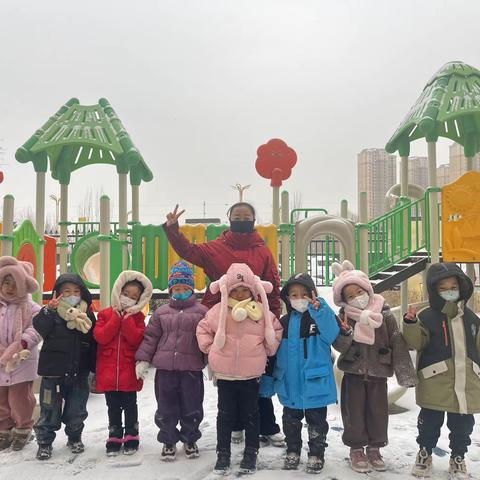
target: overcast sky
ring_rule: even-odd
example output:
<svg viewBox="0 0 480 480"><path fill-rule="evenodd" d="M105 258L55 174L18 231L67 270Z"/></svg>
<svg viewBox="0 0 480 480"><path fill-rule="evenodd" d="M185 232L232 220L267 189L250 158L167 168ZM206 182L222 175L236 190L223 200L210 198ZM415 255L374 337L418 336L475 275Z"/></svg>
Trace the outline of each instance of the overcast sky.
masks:
<svg viewBox="0 0 480 480"><path fill-rule="evenodd" d="M154 174L154 181L141 187L141 218L144 223L161 223L169 209L178 201L191 217L202 216L205 201L207 216L223 216L227 206L237 199L231 185L236 182L253 184L246 197L257 206L262 221L271 219L271 191L268 180L259 177L254 168L257 147L273 137L284 139L298 154L297 166L282 188L303 194L303 207L324 207L334 213L343 197L356 206L356 154L365 147L383 147L434 72L448 61L460 60L480 68L478 33L480 0L371 0L142 0L132 1L110 0L0 0L0 145L4 147L5 181L0 187L1 194L14 193L19 210L33 204L35 182L32 164L17 164L13 154L68 98L77 97L82 104L92 104L105 96L115 109ZM117 177L113 166L89 167L72 175L70 213L73 220L88 187L105 190L117 207ZM448 161L448 142L439 145L439 164ZM411 153L426 154L426 144L418 141ZM47 184L47 194L60 192L58 186L50 179ZM53 212L53 201L47 200L47 208Z"/></svg>

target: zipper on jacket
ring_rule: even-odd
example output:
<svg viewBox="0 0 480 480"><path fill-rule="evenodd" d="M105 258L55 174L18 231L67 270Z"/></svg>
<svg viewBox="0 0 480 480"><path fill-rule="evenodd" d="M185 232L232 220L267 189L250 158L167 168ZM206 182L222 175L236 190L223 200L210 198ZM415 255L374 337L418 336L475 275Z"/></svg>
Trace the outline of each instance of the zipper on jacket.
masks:
<svg viewBox="0 0 480 480"><path fill-rule="evenodd" d="M118 343L117 352L117 366L116 385L116 389L118 392L119 388L119 367L120 351L121 335L121 331L119 331Z"/></svg>
<svg viewBox="0 0 480 480"><path fill-rule="evenodd" d="M445 346L448 347L448 340L447 329L446 322L447 321L443 320L442 325L442 327L444 335Z"/></svg>

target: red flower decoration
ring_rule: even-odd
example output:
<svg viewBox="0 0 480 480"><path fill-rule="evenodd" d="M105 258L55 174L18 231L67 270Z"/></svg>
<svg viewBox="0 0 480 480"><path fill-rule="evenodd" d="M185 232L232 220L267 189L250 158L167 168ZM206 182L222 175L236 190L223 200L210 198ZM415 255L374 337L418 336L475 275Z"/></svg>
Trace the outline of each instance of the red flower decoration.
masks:
<svg viewBox="0 0 480 480"><path fill-rule="evenodd" d="M267 143L260 146L257 150L256 171L263 177L271 180L271 187L278 187L282 185L282 181L289 178L297 160L296 152L283 141L279 139L270 139Z"/></svg>

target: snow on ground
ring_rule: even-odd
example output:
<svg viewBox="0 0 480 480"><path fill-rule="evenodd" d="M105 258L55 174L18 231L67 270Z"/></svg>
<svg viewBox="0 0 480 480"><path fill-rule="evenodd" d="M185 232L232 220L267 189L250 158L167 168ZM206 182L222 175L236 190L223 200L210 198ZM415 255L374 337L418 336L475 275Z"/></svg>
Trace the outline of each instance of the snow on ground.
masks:
<svg viewBox="0 0 480 480"><path fill-rule="evenodd" d="M87 420L83 438L86 445L86 452L73 458L66 447L66 436L60 431L54 445L54 452L51 461L43 462L35 461L36 443L32 442L20 453L0 452L0 480L28 480L38 478L52 480L74 477L79 479L130 480L134 477L144 480L187 480L220 479L211 473L215 460L215 445L216 391L211 382L206 381L205 418L202 427L203 436L198 443L201 454L199 459L187 460L180 448L175 462L166 464L160 461L161 445L156 441L157 429L153 421L156 405L153 387L154 370L150 369L144 388L138 397L141 436L141 449L132 457L119 456L115 459L105 457L105 442L107 435L107 415L104 397L100 394L91 395L88 405L89 416ZM406 411L390 416L390 445L382 450L389 467L388 472L363 475L352 472L347 464L348 449L341 443L342 423L338 405L329 407L329 417L330 431L328 437L329 446L326 451L326 464L324 470L317 478L328 480L349 480L361 478L411 480L410 469L417 450L415 440L417 407L414 401L414 393L411 389L397 404ZM301 470L294 472L281 471L284 450L268 446L260 449L258 465L259 469L254 478L258 480L295 478L302 479L313 478L304 472L306 451L302 452ZM444 426L434 460L434 479L446 480L448 464L448 432ZM472 445L467 456L467 461L473 479L480 480L480 426L477 425L472 436ZM241 458L242 446L233 445L232 456L232 476L234 476ZM275 399L277 419L281 420L281 407ZM302 431L306 447L307 428ZM475 418L480 424L480 414Z"/></svg>
<svg viewBox="0 0 480 480"><path fill-rule="evenodd" d="M184 457L180 443L176 462L166 464L160 460L161 445L156 441L157 429L153 420L156 404L153 387L154 369L150 370L143 389L138 396L141 443L140 451L132 457L120 456L114 459L105 457L105 441L107 437L107 414L104 396L100 394L91 394L88 404L89 415L83 437L87 450L74 458L66 447L66 438L62 430L54 443L54 452L50 461L40 462L35 459L36 443L32 442L20 453L0 452L0 480L29 480L38 478L52 480L74 477L79 479L130 480L134 477L144 480L221 480L212 471L215 461L216 432L215 428L217 393L211 381L205 380L205 418L201 426L203 436L198 443L201 455L199 459L188 460ZM342 444L341 437L343 429L339 405L330 406L328 419L330 426L325 468L317 478L324 480L356 480L364 478L380 479L411 480L410 470L417 451L416 436L416 418L419 408L415 405L414 390L410 389L397 403L399 413L391 415L389 431L390 444L382 450L389 469L383 473L357 474L350 469L347 461L348 449ZM306 457L307 431L303 428L304 447L300 469L295 472L282 471L284 450L270 446L261 448L258 463L258 471L252 478L259 480L311 479L312 475L304 473ZM434 453L434 469L432 479L437 480L447 480L449 454L448 443L448 431L445 425L437 448ZM467 464L473 480L480 480L480 415L476 415L477 424L472 435L472 444L467 455ZM232 478L238 469L243 447L239 445L232 445ZM331 288L321 288L319 292L333 308ZM277 420L281 423L281 407L275 398Z"/></svg>

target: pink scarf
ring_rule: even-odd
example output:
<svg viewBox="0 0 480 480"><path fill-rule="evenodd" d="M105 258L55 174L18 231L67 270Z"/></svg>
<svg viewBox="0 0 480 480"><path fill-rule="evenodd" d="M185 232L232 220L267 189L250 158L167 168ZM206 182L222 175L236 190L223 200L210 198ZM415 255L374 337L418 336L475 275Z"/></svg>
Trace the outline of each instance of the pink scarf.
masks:
<svg viewBox="0 0 480 480"><path fill-rule="evenodd" d="M354 340L359 343L363 343L369 345L373 345L375 341L375 329L380 327L383 322L383 318L382 311L385 301L383 297L375 293L370 299L364 310L352 306L348 304L345 305L345 312L347 317L350 318L356 322L354 329Z"/></svg>

